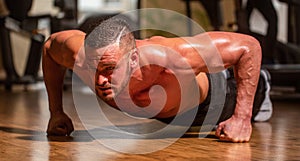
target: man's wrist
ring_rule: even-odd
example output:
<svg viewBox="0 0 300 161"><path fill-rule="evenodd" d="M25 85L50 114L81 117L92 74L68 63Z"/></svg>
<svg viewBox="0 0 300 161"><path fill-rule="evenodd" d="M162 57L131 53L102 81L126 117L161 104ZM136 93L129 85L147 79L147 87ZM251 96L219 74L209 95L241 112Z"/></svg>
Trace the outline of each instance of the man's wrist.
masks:
<svg viewBox="0 0 300 161"><path fill-rule="evenodd" d="M242 100L238 101L237 102L236 107L233 115L238 118L243 119L251 119L252 115L252 110L253 106L252 108L253 101L245 99Z"/></svg>
<svg viewBox="0 0 300 161"><path fill-rule="evenodd" d="M231 116L241 119L246 120L251 120L252 114L253 113L249 114L245 114L235 113Z"/></svg>
<svg viewBox="0 0 300 161"><path fill-rule="evenodd" d="M65 113L64 112L62 109L54 109L56 110L50 109L50 116L54 116L57 115Z"/></svg>

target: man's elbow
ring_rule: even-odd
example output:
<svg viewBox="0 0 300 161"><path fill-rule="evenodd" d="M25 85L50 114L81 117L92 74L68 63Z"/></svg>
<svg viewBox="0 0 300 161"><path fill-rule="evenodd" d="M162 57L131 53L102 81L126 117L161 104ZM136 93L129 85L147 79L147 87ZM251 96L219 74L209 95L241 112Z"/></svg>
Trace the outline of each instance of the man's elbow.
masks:
<svg viewBox="0 0 300 161"><path fill-rule="evenodd" d="M244 41L241 41L244 43L240 45L244 48L243 49L242 54L240 58L240 62L242 58L243 59L242 63L247 63L249 60L252 63L258 65L260 68L262 57L262 49L259 41L255 38L251 36L247 35L245 35ZM248 61L246 61L247 59Z"/></svg>
<svg viewBox="0 0 300 161"><path fill-rule="evenodd" d="M260 59L261 61L262 55L262 50L260 42L255 38L251 36L247 36L249 37L248 40L248 47L250 51L248 52L253 53L254 53L254 55L255 57Z"/></svg>

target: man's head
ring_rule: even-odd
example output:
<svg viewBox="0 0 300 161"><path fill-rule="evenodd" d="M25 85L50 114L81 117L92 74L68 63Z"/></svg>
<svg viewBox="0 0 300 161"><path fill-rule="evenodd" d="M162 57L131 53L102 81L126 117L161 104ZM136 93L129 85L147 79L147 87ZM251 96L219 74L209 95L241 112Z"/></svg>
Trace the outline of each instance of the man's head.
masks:
<svg viewBox="0 0 300 161"><path fill-rule="evenodd" d="M135 46L134 39L134 37L132 33L132 29L131 24L127 23L129 21L124 18L125 17L120 17L116 16L103 21L98 25L91 31L88 33L86 33L85 46L88 46L92 48L102 48L111 44L118 42L120 43L119 45L123 47L130 46ZM119 41L122 40L124 41ZM122 46L125 45L127 46Z"/></svg>
<svg viewBox="0 0 300 161"><path fill-rule="evenodd" d="M104 100L108 101L113 99L117 95L125 88L128 83L130 76L131 72L138 64L138 55L136 51L135 40L133 35L127 22L123 19L114 17L104 21L91 32L92 33L87 34L85 41L85 46L86 60L88 65L93 72L95 72L95 90L100 97Z"/></svg>

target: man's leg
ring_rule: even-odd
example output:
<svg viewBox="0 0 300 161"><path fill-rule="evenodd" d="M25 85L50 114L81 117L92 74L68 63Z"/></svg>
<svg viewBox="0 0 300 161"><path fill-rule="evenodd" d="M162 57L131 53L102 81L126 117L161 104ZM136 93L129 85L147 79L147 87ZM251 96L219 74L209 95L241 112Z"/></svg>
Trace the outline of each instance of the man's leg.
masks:
<svg viewBox="0 0 300 161"><path fill-rule="evenodd" d="M262 69L261 71L260 78L260 84L258 85L255 99L259 99L260 95L264 95L263 100L260 104L260 102L254 102L253 109L259 109L256 111L252 111L254 112L253 119L255 121L266 121L270 119L272 115L273 109L272 103L270 99L270 91L271 87L270 83L271 79L269 72L266 70Z"/></svg>
<svg viewBox="0 0 300 161"><path fill-rule="evenodd" d="M260 74L259 83L258 81L257 91L256 91L253 105L252 118L253 121L266 121L270 119L273 110L272 105L269 94L270 90L270 75L268 71L264 69L262 69ZM233 71L230 69L225 72L224 71L227 82L227 87L226 98L223 110L219 120L219 122L225 121L231 117L234 111L236 102L236 80L235 82Z"/></svg>

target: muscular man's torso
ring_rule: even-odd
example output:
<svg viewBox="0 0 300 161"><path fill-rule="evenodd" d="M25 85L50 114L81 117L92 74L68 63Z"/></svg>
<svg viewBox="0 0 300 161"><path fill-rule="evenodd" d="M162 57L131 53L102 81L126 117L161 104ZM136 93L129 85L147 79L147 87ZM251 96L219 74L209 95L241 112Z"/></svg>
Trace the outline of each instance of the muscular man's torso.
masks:
<svg viewBox="0 0 300 161"><path fill-rule="evenodd" d="M124 90L123 94L130 94L130 97L125 97L121 94L119 98L121 98L123 103L128 103L129 105L133 102L137 107L147 107L151 105L148 109L152 109L155 111L159 111L155 117L171 117L177 114L178 110L185 111L195 107L193 106L185 105L184 107L180 107L182 101L188 102L182 99L181 93L182 87L173 72L163 67L156 65L148 65L141 68L142 70L143 80L141 81L132 76L129 82L129 91ZM63 39L64 43L56 47L53 53L57 60L57 62L65 65L69 68L73 69L72 64L76 64L77 55L82 48L84 40L84 33L77 31L75 32L67 31L63 34L61 34L56 37ZM158 37L152 37L154 38L143 40L137 40L136 43L138 48L152 43L157 44L171 48L182 55L182 51L177 51L180 49L173 47L176 45L181 45L177 43L183 43L178 39L173 39L176 41L164 41L168 38ZM207 95L208 87L209 85L207 77L205 73L198 73L196 77L199 93L198 104L204 101ZM93 78L92 74L88 76L85 70L85 66L82 70L77 70L81 67L74 71L76 74L85 78ZM129 113L135 113L135 109L128 106L126 107L122 106L122 110L123 110ZM185 90L194 90L195 86L191 85L185 85ZM113 107L118 108L115 102L108 101L107 103ZM93 87L94 83L89 80L88 84ZM51 45L59 45L54 43ZM161 104L164 102L163 107ZM155 61L161 61L159 60L154 60ZM176 63L175 61L171 63Z"/></svg>

